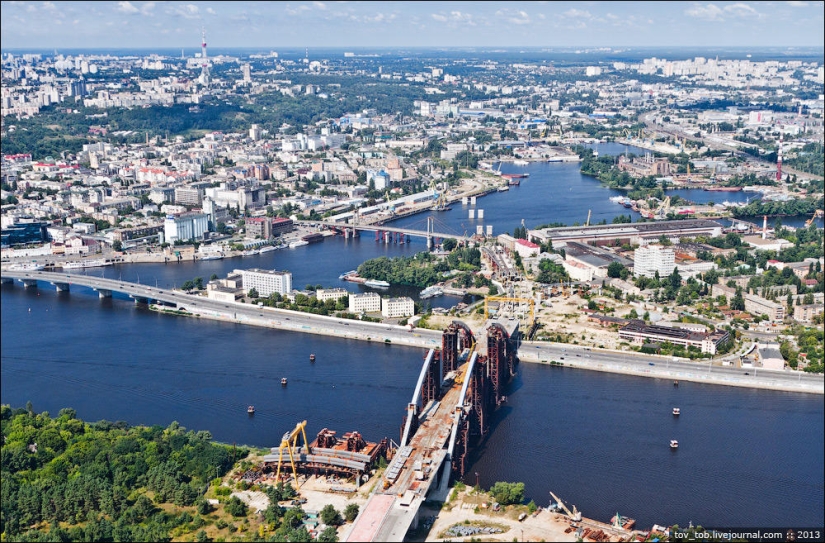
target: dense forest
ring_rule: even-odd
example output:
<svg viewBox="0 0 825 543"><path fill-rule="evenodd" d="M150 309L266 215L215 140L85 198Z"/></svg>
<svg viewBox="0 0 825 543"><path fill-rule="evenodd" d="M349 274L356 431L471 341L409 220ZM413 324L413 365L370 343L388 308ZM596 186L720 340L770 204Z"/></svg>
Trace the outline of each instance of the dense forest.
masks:
<svg viewBox="0 0 825 543"><path fill-rule="evenodd" d="M803 147L790 157L785 159L785 164L793 168L820 176L825 176L825 149L822 143L818 142L813 142L804 145Z"/></svg>
<svg viewBox="0 0 825 543"><path fill-rule="evenodd" d="M26 408L15 409L3 404L0 413L2 424L2 513L0 521L4 541L168 541L175 535L192 532L211 523L205 516L212 507L202 498L213 477L226 475L236 460L247 457L249 450L213 443L209 431L188 431L175 422L166 427L130 427L127 423L103 421L88 423L78 419L73 409L62 409L55 419L46 412L36 414L29 403Z"/></svg>

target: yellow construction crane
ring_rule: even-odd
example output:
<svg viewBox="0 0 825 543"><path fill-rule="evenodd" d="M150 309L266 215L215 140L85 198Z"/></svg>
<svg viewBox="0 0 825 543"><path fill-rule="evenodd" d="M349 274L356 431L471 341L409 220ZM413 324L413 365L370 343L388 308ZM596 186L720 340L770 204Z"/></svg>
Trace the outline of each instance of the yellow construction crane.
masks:
<svg viewBox="0 0 825 543"><path fill-rule="evenodd" d="M805 226L808 227L812 224L813 224L816 218L819 217L823 216L823 210L819 209L813 213L813 214L810 219L806 220Z"/></svg>
<svg viewBox="0 0 825 543"><path fill-rule="evenodd" d="M535 301L531 298L509 297L489 296L484 299L484 318L489 319L488 302L494 302L505 303L510 302L522 304L525 303L529 305L530 309L530 322L534 321L534 311Z"/></svg>
<svg viewBox="0 0 825 543"><path fill-rule="evenodd" d="M305 420L296 425L296 427L290 432L285 433L279 448L279 455L276 476L276 481L280 480L279 479L284 458L283 453L286 448L294 476L296 491L298 487L298 476L295 455L300 453L300 448L296 448L299 436L303 436L303 445L306 453L309 454L308 442L306 437L305 428L307 421Z"/></svg>

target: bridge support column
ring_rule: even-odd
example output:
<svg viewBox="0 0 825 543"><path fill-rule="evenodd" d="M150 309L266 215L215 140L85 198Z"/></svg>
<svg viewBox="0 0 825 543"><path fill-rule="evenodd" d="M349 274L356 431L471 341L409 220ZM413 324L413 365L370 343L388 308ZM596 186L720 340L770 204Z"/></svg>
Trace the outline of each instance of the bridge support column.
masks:
<svg viewBox="0 0 825 543"><path fill-rule="evenodd" d="M149 303L149 299L145 297L138 297L130 295L134 300L136 304L142 304L146 305Z"/></svg>
<svg viewBox="0 0 825 543"><path fill-rule="evenodd" d="M37 288L37 281L33 279L19 279L19 280L24 286L24 288Z"/></svg>
<svg viewBox="0 0 825 543"><path fill-rule="evenodd" d="M52 282L52 284L56 287L56 291L59 292L67 292L70 290L69 285L68 283Z"/></svg>
<svg viewBox="0 0 825 543"><path fill-rule="evenodd" d="M392 233L390 232L384 232L384 239L385 243L389 244L391 240Z"/></svg>
<svg viewBox="0 0 825 543"><path fill-rule="evenodd" d="M376 231L375 237L375 241L378 242L380 241L381 237L381 231Z"/></svg>
<svg viewBox="0 0 825 543"><path fill-rule="evenodd" d="M112 291L107 289L94 289L98 292L99 298L103 299L106 298L111 298L112 296Z"/></svg>

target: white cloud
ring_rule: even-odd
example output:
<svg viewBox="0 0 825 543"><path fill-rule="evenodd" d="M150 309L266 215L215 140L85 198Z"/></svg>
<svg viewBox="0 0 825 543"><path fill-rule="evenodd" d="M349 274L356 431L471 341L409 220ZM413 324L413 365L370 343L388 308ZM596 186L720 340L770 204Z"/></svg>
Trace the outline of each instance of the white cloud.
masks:
<svg viewBox="0 0 825 543"><path fill-rule="evenodd" d="M581 18L588 19L592 18L591 12L584 11L573 8L568 10L563 13L564 16L570 18Z"/></svg>
<svg viewBox="0 0 825 543"><path fill-rule="evenodd" d="M207 7L206 12L211 15L216 15L216 11L212 8L211 7Z"/></svg>
<svg viewBox="0 0 825 543"><path fill-rule="evenodd" d="M528 24L531 22L529 15L524 11L515 11L508 9L500 9L494 13L497 18L503 18L511 24L521 25Z"/></svg>
<svg viewBox="0 0 825 543"><path fill-rule="evenodd" d="M303 4L295 8L288 5L285 10L287 14L293 16L298 15L311 9L307 6Z"/></svg>
<svg viewBox="0 0 825 543"><path fill-rule="evenodd" d="M140 10L128 1L119 1L118 4L118 10L124 13L130 13L128 14L138 13Z"/></svg>
<svg viewBox="0 0 825 543"><path fill-rule="evenodd" d="M52 11L56 10L56 7L54 3L50 1L45 1L47 2L43 2L43 8L47 10Z"/></svg>
<svg viewBox="0 0 825 543"><path fill-rule="evenodd" d="M156 6L155 2L146 2L141 8L141 13L145 15L151 16L153 13L153 11Z"/></svg>
<svg viewBox="0 0 825 543"><path fill-rule="evenodd" d="M472 14L455 10L446 15L439 13L431 14L432 19L441 22L448 23L453 27L460 24L471 26L477 26Z"/></svg>
<svg viewBox="0 0 825 543"><path fill-rule="evenodd" d="M737 3L735 4L729 5L724 8L725 12L729 13L735 16L744 17L755 16L759 16L759 14L754 8L747 4L743 3Z"/></svg>
<svg viewBox="0 0 825 543"><path fill-rule="evenodd" d="M708 4L707 6L697 5L685 11L685 14L697 18L710 21L719 21L723 20L723 10L714 4Z"/></svg>
<svg viewBox="0 0 825 543"><path fill-rule="evenodd" d="M316 2L313 2L313 5L320 10L326 10L327 8L326 4L322 2L318 1L314 1Z"/></svg>
<svg viewBox="0 0 825 543"><path fill-rule="evenodd" d="M806 7L808 6L808 2L804 1L787 1L786 3L791 6L794 7Z"/></svg>
<svg viewBox="0 0 825 543"><path fill-rule="evenodd" d="M530 23L530 18L528 14L524 11L518 11L516 15L508 18L508 21L514 24L521 25Z"/></svg>
<svg viewBox="0 0 825 543"><path fill-rule="evenodd" d="M757 11L748 4L740 2L728 5L723 8L711 3L706 5L696 4L692 8L685 10L685 14L692 17L708 21L721 22L725 21L725 17L729 16L737 18L762 17L762 14Z"/></svg>

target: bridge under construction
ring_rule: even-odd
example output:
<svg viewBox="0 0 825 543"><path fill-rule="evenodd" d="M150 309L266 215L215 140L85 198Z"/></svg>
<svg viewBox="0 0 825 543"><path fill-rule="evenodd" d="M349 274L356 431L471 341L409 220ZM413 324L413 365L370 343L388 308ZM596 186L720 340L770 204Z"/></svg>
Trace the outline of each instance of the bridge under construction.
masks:
<svg viewBox="0 0 825 543"><path fill-rule="evenodd" d="M484 337L477 341L473 331L464 323L455 320L443 333L441 350L430 350L426 355L402 424L399 446L370 498L356 520L347 541L402 541L409 528L417 526L418 510L427 497L441 501L446 498L449 480L464 476L468 467L470 450L488 436L493 411L506 400L504 389L518 369L517 351L519 340L518 321L488 320L482 332Z"/></svg>

